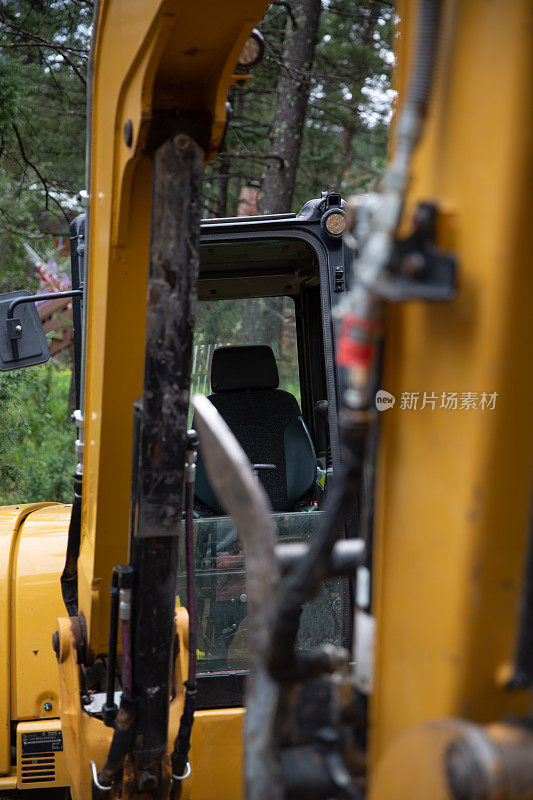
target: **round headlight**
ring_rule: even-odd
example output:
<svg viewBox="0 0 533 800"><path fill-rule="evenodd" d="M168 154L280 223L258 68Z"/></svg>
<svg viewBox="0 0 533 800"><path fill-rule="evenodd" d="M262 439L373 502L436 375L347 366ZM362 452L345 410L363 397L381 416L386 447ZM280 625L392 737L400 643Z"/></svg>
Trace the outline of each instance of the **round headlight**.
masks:
<svg viewBox="0 0 533 800"><path fill-rule="evenodd" d="M344 212L340 210L331 210L325 214L322 221L325 229L330 236L335 237L339 237L343 235L346 229L346 217Z"/></svg>
<svg viewBox="0 0 533 800"><path fill-rule="evenodd" d="M263 57L264 53L264 39L262 35L257 29L253 29L242 50L237 65L237 70L246 73L259 64Z"/></svg>

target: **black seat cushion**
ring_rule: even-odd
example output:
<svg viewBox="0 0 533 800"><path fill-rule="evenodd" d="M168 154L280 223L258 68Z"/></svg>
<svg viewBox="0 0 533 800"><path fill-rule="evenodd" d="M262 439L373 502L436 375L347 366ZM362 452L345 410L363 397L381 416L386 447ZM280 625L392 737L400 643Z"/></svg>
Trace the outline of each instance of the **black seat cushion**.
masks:
<svg viewBox="0 0 533 800"><path fill-rule="evenodd" d="M211 388L213 393L237 392L238 391L266 389L276 389L279 385L279 376L275 357L271 347L267 345L238 345L220 347L216 348L213 354L211 369Z"/></svg>
<svg viewBox="0 0 533 800"><path fill-rule="evenodd" d="M276 388L279 383L277 367L272 350L266 345L251 345L247 346L217 348L213 356L212 385L216 392L208 397L232 430L252 464L274 464L277 469L263 472L260 477L275 512L293 510L297 502L310 496L316 477L316 458L313 445L302 418L298 402L292 394ZM201 504L217 514L224 513L207 479L199 452L197 471L196 495Z"/></svg>

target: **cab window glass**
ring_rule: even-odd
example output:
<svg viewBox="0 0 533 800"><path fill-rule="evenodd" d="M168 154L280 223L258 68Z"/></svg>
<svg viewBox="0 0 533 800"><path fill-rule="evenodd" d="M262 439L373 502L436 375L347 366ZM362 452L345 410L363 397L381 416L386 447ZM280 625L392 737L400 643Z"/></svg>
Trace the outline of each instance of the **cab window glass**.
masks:
<svg viewBox="0 0 533 800"><path fill-rule="evenodd" d="M248 603L245 570L245 553L231 519L226 516L195 520L194 525L195 555L195 583L198 673L206 673L246 669L247 663L249 627L248 622ZM306 649L327 643L341 644L341 630L342 582L337 579L322 584L319 593L304 606L298 638L298 647ZM306 542L315 534L324 512L275 514L272 518L278 533L278 540L283 543ZM185 555L181 553L177 587L178 601L186 605L186 588ZM184 535L180 546L184 551Z"/></svg>
<svg viewBox="0 0 533 800"><path fill-rule="evenodd" d="M210 395L210 376L213 351L218 347L227 345L268 344L274 352L280 377L280 388L292 393L300 403L300 389L294 300L288 296L238 299L225 299L213 301L199 301L197 308L191 380L191 397L196 393Z"/></svg>
<svg viewBox="0 0 533 800"><path fill-rule="evenodd" d="M248 602L245 569L245 553L233 523L205 492L205 474L202 484L201 452L200 446L195 499L194 543L198 673L209 673L245 669L247 665L248 639ZM295 304L290 296L204 301L198 303L194 341L191 382L191 394L211 395L211 370L214 350L231 345L267 344L272 348L279 374L279 388L293 395L301 408ZM281 475L287 475L287 487L309 470L312 484L293 504L287 503L288 511L273 513L272 517L281 543L306 542L315 534L323 513L320 509L324 492L326 471L318 454L311 443L311 461L301 460L289 475L288 459L279 471ZM299 647L308 648L328 642L341 644L343 582L336 580L323 585L319 593L304 609L298 641ZM183 537L177 590L178 602L186 604L186 578ZM287 448L301 435L301 421L296 433L292 422L287 424ZM268 492L267 473L258 476ZM243 403L250 418L249 397ZM258 458L261 464L275 459ZM309 449L300 451L309 456ZM259 450L265 445L260 439Z"/></svg>

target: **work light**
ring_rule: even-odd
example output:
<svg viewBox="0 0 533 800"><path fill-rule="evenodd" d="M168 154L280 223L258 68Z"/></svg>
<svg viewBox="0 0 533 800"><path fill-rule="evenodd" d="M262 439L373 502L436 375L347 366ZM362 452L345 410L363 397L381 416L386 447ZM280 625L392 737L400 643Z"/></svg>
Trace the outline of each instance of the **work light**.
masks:
<svg viewBox="0 0 533 800"><path fill-rule="evenodd" d="M258 30L254 28L245 43L238 60L237 71L247 73L252 69L259 64L263 57L264 53L264 39L262 35Z"/></svg>
<svg viewBox="0 0 533 800"><path fill-rule="evenodd" d="M342 236L346 228L346 217L344 212L338 208L325 213L322 219L322 223L327 233L333 237L338 237Z"/></svg>

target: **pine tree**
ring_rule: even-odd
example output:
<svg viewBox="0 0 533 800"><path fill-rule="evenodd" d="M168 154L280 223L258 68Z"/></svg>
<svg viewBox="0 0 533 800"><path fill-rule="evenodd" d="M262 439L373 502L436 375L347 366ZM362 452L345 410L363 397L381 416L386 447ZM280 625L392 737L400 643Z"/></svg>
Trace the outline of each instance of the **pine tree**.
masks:
<svg viewBox="0 0 533 800"><path fill-rule="evenodd" d="M75 195L84 185L86 70L93 3L88 0L57 0L53 4L42 0L4 0L0 6L0 253L1 291L7 291L18 276L17 288L25 288L30 272L21 244L27 240L43 253L50 249L53 228L67 235L69 221L77 211Z"/></svg>
<svg viewBox="0 0 533 800"><path fill-rule="evenodd" d="M246 86L233 88L231 98L235 114L229 125L223 154L207 168L204 197L205 216L233 215L236 211L239 189L246 184L261 187L264 195L260 210L298 210L308 199L319 196L322 189L337 189L346 196L364 190L378 178L386 164L388 128L394 94L390 88L391 48L393 17L392 3L382 0L337 0L322 4L313 67L307 71L293 63L293 75L308 77L310 90L302 136L293 138L293 145L299 148L299 161L291 190L292 202L271 206L264 174L275 174L286 162L280 145L278 98L281 93L276 91L286 75L283 69L284 54L287 49L286 35L295 29L292 18L294 4L279 0L271 5L260 26L266 41L265 59L253 72L252 81Z"/></svg>
<svg viewBox="0 0 533 800"><path fill-rule="evenodd" d="M275 98L276 102L271 141L270 159L267 164L263 184L263 209L265 213L282 212L290 211L291 207L300 154L302 135L311 85L311 70L313 62L321 8L321 0L293 0L286 28L283 57Z"/></svg>

